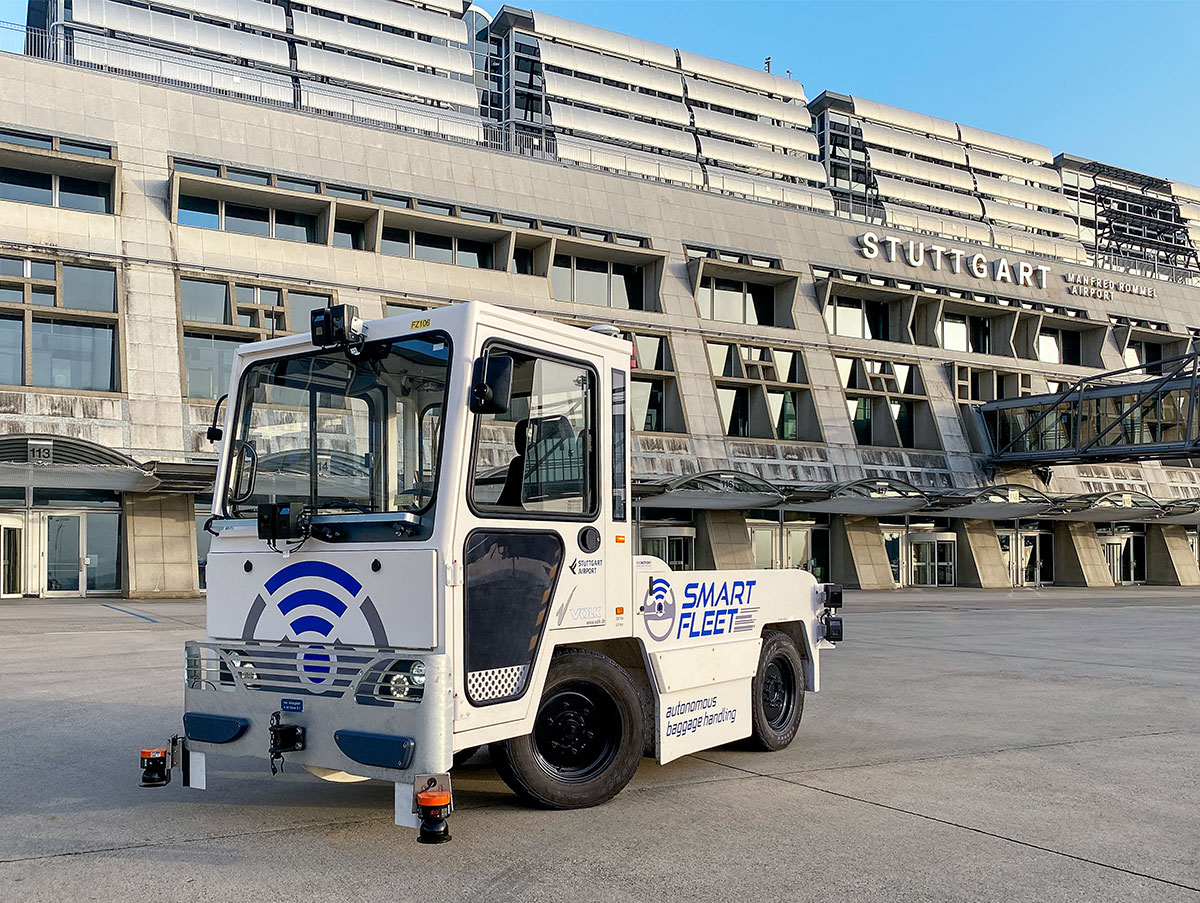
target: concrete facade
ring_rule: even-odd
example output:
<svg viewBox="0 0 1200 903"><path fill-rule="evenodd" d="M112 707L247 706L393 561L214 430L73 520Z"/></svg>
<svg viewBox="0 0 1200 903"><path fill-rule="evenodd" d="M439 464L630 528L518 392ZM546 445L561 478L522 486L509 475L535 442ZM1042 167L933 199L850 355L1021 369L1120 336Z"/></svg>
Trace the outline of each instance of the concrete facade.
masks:
<svg viewBox="0 0 1200 903"><path fill-rule="evenodd" d="M633 335L641 356L634 383L645 389L631 450L643 525L695 527L689 566L745 566L756 561L749 530L778 521L775 561L824 568L836 581L871 589L930 580L989 587L1010 585L1019 549L1002 550L999 535L1039 529L1032 516L955 517L949 495L995 485L1028 487L1057 499L1134 493L1154 499L1158 516L1173 502L1200 497L1200 470L1151 462L1055 467L1049 484L1030 471L985 475L964 385L1012 383L1014 395L1034 393L1121 365L1135 328L1116 321L1155 319L1162 344L1190 342L1200 288L1185 282L1121 276L1133 289L1080 297L1070 287L1105 274L1090 263L880 223L706 184L691 186L581 161L528 154L305 112L22 56L0 54L0 131L51 136L59 143L44 151L0 136L4 164L60 175L105 167L112 181L111 213L0 199L0 257L23 261L112 269L117 299L112 315L54 311L62 319L111 316L115 367L111 391L60 389L31 377L0 392L0 440L46 433L124 455L125 483L104 470L69 499L46 502L41 488L63 478L59 471L31 470L23 445L0 460L0 486L24 492L0 497L0 515L21 520L29 544L22 593L47 592L38 530L46 511L99 504L89 491L120 494L122 590L134 596L189 595L202 588L195 562L215 451L204 435L216 396L224 393L220 344L263 338L268 308L281 329L308 328L300 297L355 304L365 318L477 298L580 324L612 323ZM682 480L714 471L749 475L787 492L830 486L824 498L742 511L660 508L653 502ZM1113 578L1093 522L1039 522L1053 531L1054 583L1110 586ZM294 215L312 216L313 239L301 242L182 223L181 198L219 203L227 225L234 205L272 211L272 229ZM1152 525L1141 542L1151 582L1200 584L1190 524ZM559 290L560 258L582 285L580 260L637 269L642 301L629 307L590 303ZM487 246L490 266L462 265L389 253L396 231L451 239L461 264L465 247ZM886 342L833 327L838 299L886 302L895 327ZM883 504L896 494L869 486L895 480L922 498L894 515L835 503L840 488L864 482ZM944 337L955 310L972 306L992 322L993 346L986 351L956 351ZM1083 332L1087 363L1050 363L1037 357L1043 328ZM186 286L225 283L224 320L187 317ZM913 263L917 245L940 243L966 260L982 254L984 269ZM716 285L741 285L742 321L716 316ZM47 317L34 300L0 308L30 330ZM64 148L63 141L109 146L112 158L99 163ZM784 555L789 531L807 531L808 554ZM1138 522L1149 514L1117 500L1113 522ZM917 568L931 543L930 555L951 555L950 568ZM1014 273L1044 271L1045 279L996 278L999 260ZM25 339L35 372L41 347ZM24 275L27 300L42 283Z"/></svg>

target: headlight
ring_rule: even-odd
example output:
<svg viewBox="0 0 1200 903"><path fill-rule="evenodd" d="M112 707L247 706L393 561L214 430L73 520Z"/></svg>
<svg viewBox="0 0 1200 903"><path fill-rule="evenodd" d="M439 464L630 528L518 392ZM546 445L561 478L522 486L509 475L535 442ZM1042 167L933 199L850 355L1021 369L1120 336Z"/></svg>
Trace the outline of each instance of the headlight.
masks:
<svg viewBox="0 0 1200 903"><path fill-rule="evenodd" d="M422 699L427 676L425 662L410 660L396 660L385 666L379 666L372 672L377 676L365 678L365 682L368 688L374 686L374 701L366 704L391 704L397 701L418 702ZM356 694L361 702L365 701L363 697L363 687ZM366 688L368 694L372 691Z"/></svg>
<svg viewBox="0 0 1200 903"><path fill-rule="evenodd" d="M402 699L407 697L412 686L409 675L405 673L395 673L390 676L387 685L389 694L394 698Z"/></svg>
<svg viewBox="0 0 1200 903"><path fill-rule="evenodd" d="M412 663L409 672L409 677L412 685L419 687L424 687L426 680L426 667L424 663L420 661L416 661Z"/></svg>

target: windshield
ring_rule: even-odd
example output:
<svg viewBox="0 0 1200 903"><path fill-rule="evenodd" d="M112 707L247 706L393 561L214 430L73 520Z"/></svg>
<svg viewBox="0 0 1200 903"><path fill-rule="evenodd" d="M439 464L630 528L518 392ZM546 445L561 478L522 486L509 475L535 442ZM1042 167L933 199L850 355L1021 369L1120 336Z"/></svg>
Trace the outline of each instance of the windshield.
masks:
<svg viewBox="0 0 1200 903"><path fill-rule="evenodd" d="M330 513L423 512L432 505L440 460L441 417L447 389L450 340L443 333L365 345L356 357L341 349L261 362L251 366L243 373L232 437L232 453L225 495L225 514L234 517L255 517L258 504L283 501L302 502L315 514Z"/></svg>

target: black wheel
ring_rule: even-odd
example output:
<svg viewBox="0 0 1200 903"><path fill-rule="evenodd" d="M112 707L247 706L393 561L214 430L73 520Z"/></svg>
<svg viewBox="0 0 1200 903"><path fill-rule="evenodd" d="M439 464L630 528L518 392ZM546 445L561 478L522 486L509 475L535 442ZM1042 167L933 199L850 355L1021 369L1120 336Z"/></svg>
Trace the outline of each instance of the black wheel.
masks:
<svg viewBox="0 0 1200 903"><path fill-rule="evenodd" d="M457 768L465 764L473 758L480 749L480 746L472 746L454 753L453 758L453 767Z"/></svg>
<svg viewBox="0 0 1200 903"><path fill-rule="evenodd" d="M805 682L802 659L792 638L783 632L765 631L763 639L758 669L752 683L752 696L753 746L768 751L776 751L787 747L795 737L801 721L804 700Z"/></svg>
<svg viewBox="0 0 1200 903"><path fill-rule="evenodd" d="M551 663L531 735L490 744L489 749L498 774L512 790L538 806L555 809L584 808L606 802L627 786L638 766L645 743L645 720L637 688L628 673L609 657L589 650L571 649L556 654Z"/></svg>

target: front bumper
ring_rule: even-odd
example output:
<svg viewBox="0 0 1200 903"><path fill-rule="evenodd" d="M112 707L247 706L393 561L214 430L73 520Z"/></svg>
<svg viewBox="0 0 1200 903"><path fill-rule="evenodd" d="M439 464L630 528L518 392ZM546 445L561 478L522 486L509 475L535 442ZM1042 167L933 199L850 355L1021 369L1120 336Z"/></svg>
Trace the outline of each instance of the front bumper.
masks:
<svg viewBox="0 0 1200 903"><path fill-rule="evenodd" d="M393 782L411 782L414 775L447 772L452 764L452 686L446 655L424 656L402 650L279 643L224 641L186 644L185 733L189 750L272 759L273 723L303 728L303 749L283 750L285 763L326 768ZM378 691L383 676L396 661L422 661L425 666L425 683L420 701L396 700Z"/></svg>

